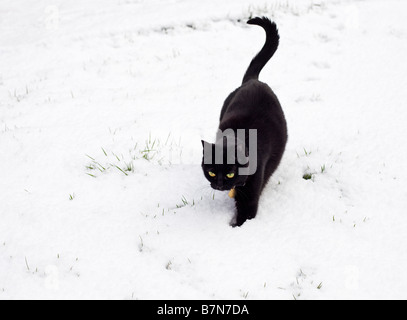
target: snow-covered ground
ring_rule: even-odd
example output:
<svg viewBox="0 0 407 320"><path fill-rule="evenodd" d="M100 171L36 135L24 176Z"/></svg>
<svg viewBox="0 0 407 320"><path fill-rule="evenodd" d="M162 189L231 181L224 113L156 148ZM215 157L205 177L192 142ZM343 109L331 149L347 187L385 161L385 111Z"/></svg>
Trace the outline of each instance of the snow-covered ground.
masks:
<svg viewBox="0 0 407 320"><path fill-rule="evenodd" d="M35 0L1 1L0 7L0 299L295 299L343 299L407 298L407 165L407 122L407 43L406 2L394 0L339 1L193 0ZM213 140L221 106L228 93L238 86L250 61L263 45L264 31L243 22L252 15L266 15L278 22L282 45L259 77L275 90L285 111L289 128L289 141L283 161L262 196L258 217L239 228L229 227L235 205L225 194L211 190L200 169L202 139Z"/></svg>

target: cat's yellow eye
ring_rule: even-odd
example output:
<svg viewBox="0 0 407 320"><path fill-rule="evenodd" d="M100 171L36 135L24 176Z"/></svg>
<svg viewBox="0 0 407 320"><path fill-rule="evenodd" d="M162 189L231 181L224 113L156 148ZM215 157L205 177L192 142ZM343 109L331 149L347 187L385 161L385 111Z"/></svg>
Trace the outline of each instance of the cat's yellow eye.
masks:
<svg viewBox="0 0 407 320"><path fill-rule="evenodd" d="M215 177L216 175L216 174L210 171L208 173L210 177Z"/></svg>
<svg viewBox="0 0 407 320"><path fill-rule="evenodd" d="M234 173L230 173L225 176L230 179L234 178L235 174Z"/></svg>

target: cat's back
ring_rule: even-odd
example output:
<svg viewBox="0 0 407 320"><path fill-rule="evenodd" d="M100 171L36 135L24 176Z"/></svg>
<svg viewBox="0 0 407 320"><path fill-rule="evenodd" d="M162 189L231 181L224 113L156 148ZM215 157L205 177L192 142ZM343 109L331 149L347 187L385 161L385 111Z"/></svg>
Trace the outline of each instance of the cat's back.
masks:
<svg viewBox="0 0 407 320"><path fill-rule="evenodd" d="M255 80L250 80L237 89L229 95L224 104L221 113L220 121L229 123L235 121L243 128L249 128L253 124L266 123L270 121L274 122L276 121L285 122L284 115L281 106L277 97L269 86L265 83Z"/></svg>

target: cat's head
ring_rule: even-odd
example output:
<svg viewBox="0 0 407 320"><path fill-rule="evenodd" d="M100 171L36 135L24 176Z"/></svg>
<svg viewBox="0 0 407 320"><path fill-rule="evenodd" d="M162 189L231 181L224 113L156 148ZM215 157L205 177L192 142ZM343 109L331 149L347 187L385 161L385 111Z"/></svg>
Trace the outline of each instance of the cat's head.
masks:
<svg viewBox="0 0 407 320"><path fill-rule="evenodd" d="M245 185L248 176L239 174L240 168L247 168L249 164L247 163L243 165L238 162L240 152L247 156L247 151L245 147L235 143L228 145L224 143L211 144L202 140L203 151L202 168L205 176L213 189L223 191L230 190L236 187Z"/></svg>

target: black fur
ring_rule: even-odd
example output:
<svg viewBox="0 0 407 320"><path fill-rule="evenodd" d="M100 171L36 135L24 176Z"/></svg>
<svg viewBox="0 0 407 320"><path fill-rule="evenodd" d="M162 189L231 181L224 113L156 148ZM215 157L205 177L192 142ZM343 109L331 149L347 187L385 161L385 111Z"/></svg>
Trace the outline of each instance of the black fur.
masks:
<svg viewBox="0 0 407 320"><path fill-rule="evenodd" d="M258 81L259 74L278 48L279 36L276 24L264 17L249 20L248 24L262 26L266 32L266 42L259 54L253 59L244 77L242 86L230 94L225 101L221 112L219 130L231 129L236 132L240 129L257 129L257 170L254 175L244 176L237 174L239 167L243 167L236 161L234 164L210 165L202 163L202 167L206 178L210 181L212 188L219 190L229 190L235 187L236 191L236 202L237 214L233 226L240 226L248 219L254 218L257 214L259 199L262 192L269 179L278 166L284 153L287 140L287 129L285 117L280 104L276 96L267 84ZM250 149L247 130L244 143L249 147L246 151ZM225 177L229 173L236 173L232 179ZM208 176L210 172L216 173L215 177ZM208 143L202 141L203 146ZM216 144L212 144L213 151Z"/></svg>

